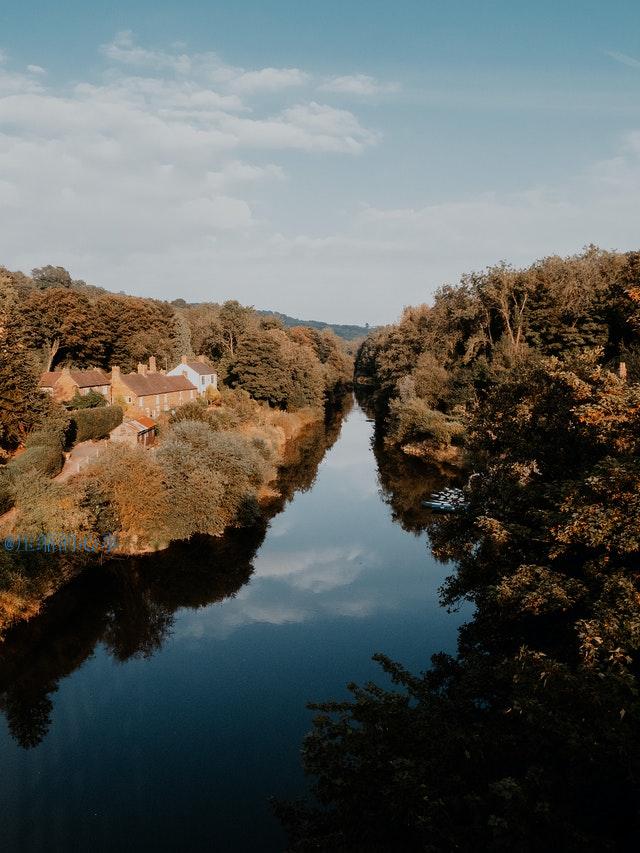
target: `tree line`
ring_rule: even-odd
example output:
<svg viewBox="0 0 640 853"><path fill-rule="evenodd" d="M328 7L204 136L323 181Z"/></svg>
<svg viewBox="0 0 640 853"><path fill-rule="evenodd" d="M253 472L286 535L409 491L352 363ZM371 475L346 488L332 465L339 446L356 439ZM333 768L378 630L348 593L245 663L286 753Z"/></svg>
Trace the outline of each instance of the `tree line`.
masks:
<svg viewBox="0 0 640 853"><path fill-rule="evenodd" d="M624 361L631 381L640 377L640 252L609 253L592 246L570 258L548 257L522 270L501 263L482 272L464 275L457 286L445 285L436 292L433 304L406 308L397 324L380 329L366 339L356 355L356 376L362 389L384 419L388 442L432 452L436 448L461 443L467 419L491 388L522 366L546 357L570 358L586 349L598 349L601 363L615 369Z"/></svg>
<svg viewBox="0 0 640 853"><path fill-rule="evenodd" d="M208 356L217 369L220 380L232 387L243 388L254 398L284 409L323 405L351 384L352 361L341 341L331 332L299 327L285 329L278 318L263 315L234 301L190 305L182 300L171 302L111 293L72 278L64 268L49 266L33 270L31 276L0 267L0 452L14 450L37 424L42 404L36 389L40 372L68 365L78 368L119 366L123 372L135 370L138 363L156 355L159 368L171 369L185 352Z"/></svg>

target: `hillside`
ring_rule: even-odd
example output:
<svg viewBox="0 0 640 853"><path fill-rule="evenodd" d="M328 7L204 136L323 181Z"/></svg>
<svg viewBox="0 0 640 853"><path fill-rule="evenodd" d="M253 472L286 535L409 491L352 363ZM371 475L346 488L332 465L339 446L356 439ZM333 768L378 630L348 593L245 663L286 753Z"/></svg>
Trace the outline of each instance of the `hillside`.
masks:
<svg viewBox="0 0 640 853"><path fill-rule="evenodd" d="M342 324L332 324L316 320L303 320L295 318L279 312L264 310L258 310L257 313L264 316L277 316L285 327L305 326L320 331L326 329L330 330L339 337L345 340L350 341L364 337L377 328L367 325L363 326Z"/></svg>

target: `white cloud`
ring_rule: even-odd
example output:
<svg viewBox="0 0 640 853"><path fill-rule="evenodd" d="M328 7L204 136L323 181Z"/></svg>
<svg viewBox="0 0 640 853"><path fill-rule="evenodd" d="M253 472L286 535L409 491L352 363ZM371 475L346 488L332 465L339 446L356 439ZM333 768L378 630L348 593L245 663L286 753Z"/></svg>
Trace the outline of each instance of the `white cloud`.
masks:
<svg viewBox="0 0 640 853"><path fill-rule="evenodd" d="M188 54L181 45L165 51L142 48L126 33L103 49L111 65L103 78L60 89L38 72L18 73L0 65L0 262L26 270L47 263L65 264L73 274L110 288L172 298L180 295L193 300L232 298L295 315L347 322L388 322L405 304L424 301L442 282L501 259L523 264L549 252L572 253L591 241L620 249L635 247L640 216L640 130L626 135L614 156L551 187L538 186L519 193L484 193L407 206L388 204L378 195L368 199L366 185L354 199L347 171L329 172L342 154L361 156L381 139L353 112L304 98L308 82L297 69L243 69L224 64L214 53ZM333 200L324 203L312 170L326 169ZM393 193L393 159L386 160L388 193ZM287 209L295 195L295 215Z"/></svg>
<svg viewBox="0 0 640 853"><path fill-rule="evenodd" d="M365 74L349 75L332 77L326 80L318 87L320 91L341 94L361 96L367 97L395 92L399 91L400 87L397 83L382 83L375 78Z"/></svg>
<svg viewBox="0 0 640 853"><path fill-rule="evenodd" d="M275 68L264 68L257 71L249 71L240 74L231 84L234 89L241 93L274 92L293 87L299 87L304 85L310 80L310 75L296 68L281 69Z"/></svg>
<svg viewBox="0 0 640 853"><path fill-rule="evenodd" d="M46 74L46 71L42 66L33 64L29 64L27 67L27 71L32 74L41 75Z"/></svg>
<svg viewBox="0 0 640 853"><path fill-rule="evenodd" d="M169 69L180 74L189 73L192 69L192 58L186 54L173 54L161 51L149 50L135 44L132 31L120 31L112 42L102 46L102 51L107 58L113 61L133 66L150 68L158 70Z"/></svg>
<svg viewBox="0 0 640 853"><path fill-rule="evenodd" d="M213 52L189 54L184 52L176 53L143 48L135 42L133 34L129 31L124 31L117 34L112 42L101 47L103 54L111 61L130 66L170 72L182 77L189 76L195 79L205 80L228 87L232 90L241 94L251 94L267 92L275 92L305 85L311 79L309 74L297 68L279 68L269 67L253 70L228 65ZM179 44L175 46L179 50L185 46Z"/></svg>
<svg viewBox="0 0 640 853"><path fill-rule="evenodd" d="M606 55L618 62L629 67L640 68L640 60L623 53L614 51L606 51Z"/></svg>

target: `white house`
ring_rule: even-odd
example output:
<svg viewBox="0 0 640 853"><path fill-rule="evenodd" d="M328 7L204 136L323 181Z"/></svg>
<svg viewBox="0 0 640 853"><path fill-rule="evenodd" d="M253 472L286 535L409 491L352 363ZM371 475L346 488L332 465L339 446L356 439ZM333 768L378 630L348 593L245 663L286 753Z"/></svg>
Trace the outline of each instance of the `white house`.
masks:
<svg viewBox="0 0 640 853"><path fill-rule="evenodd" d="M169 376L184 376L195 385L200 395L204 395L208 387L217 388L217 374L213 368L209 365L205 357L201 355L194 359L190 359L185 355L183 355L180 363L166 374Z"/></svg>

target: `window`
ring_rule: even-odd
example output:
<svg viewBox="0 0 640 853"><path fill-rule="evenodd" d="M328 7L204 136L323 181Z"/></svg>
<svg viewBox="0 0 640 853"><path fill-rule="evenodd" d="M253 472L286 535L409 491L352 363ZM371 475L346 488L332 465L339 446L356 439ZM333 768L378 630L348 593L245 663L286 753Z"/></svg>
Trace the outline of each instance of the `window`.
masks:
<svg viewBox="0 0 640 853"><path fill-rule="evenodd" d="M204 385L205 383L205 376L202 376L201 379L201 385Z"/></svg>
<svg viewBox="0 0 640 853"><path fill-rule="evenodd" d="M139 397L139 402L141 406L144 405L144 396L140 396L142 397Z"/></svg>

